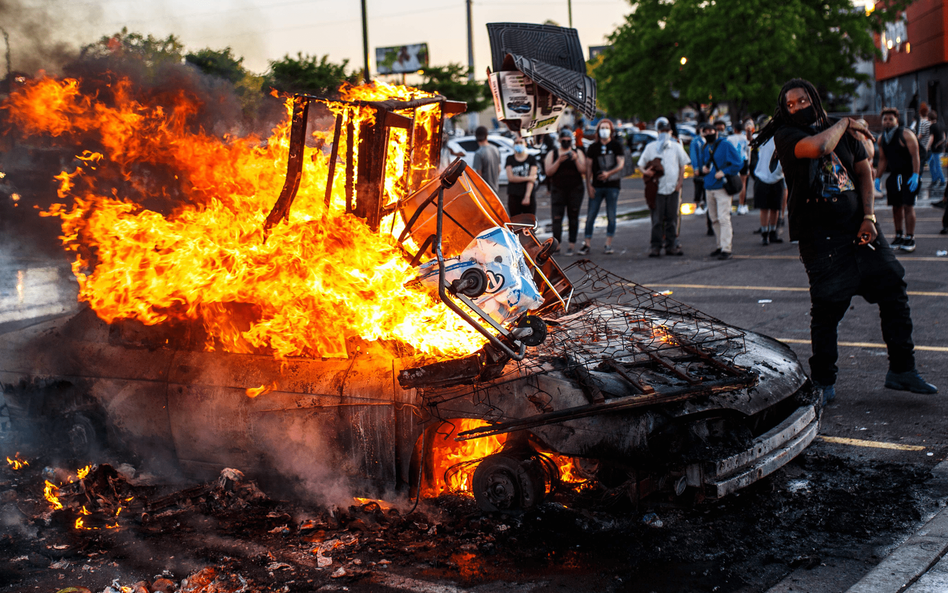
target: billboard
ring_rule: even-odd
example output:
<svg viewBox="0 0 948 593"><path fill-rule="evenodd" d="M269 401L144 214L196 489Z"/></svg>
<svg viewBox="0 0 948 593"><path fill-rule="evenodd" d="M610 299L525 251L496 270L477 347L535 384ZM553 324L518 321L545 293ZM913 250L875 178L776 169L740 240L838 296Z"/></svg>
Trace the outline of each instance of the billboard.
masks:
<svg viewBox="0 0 948 593"><path fill-rule="evenodd" d="M418 44L391 47L376 48L376 66L378 74L390 74L413 73L428 66L428 47L426 42Z"/></svg>

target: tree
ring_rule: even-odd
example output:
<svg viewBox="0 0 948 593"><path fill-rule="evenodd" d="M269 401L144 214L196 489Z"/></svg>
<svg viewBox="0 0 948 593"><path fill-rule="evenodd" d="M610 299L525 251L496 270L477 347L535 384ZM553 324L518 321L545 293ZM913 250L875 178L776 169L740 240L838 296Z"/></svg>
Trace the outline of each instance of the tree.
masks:
<svg viewBox="0 0 948 593"><path fill-rule="evenodd" d="M271 88L288 93L306 93L324 96L335 95L343 82L357 84L359 78L357 73L346 74L347 59L340 64L336 64L329 62L327 54L319 58L298 53L296 58L291 58L288 54L280 60L270 62L270 68L264 79L264 90Z"/></svg>
<svg viewBox="0 0 948 593"><path fill-rule="evenodd" d="M231 48L227 47L223 50L214 50L206 48L196 52L191 52L185 55L185 61L198 69L205 74L223 79L235 84L242 80L248 73L242 66L243 58L238 58L232 55Z"/></svg>
<svg viewBox="0 0 948 593"><path fill-rule="evenodd" d="M457 63L452 63L442 67L429 67L424 70L424 82L417 87L422 90L440 94L451 100L466 102L468 113L476 113L482 111L492 104L492 99L488 85L484 82L476 82L468 79L469 69Z"/></svg>
<svg viewBox="0 0 948 593"><path fill-rule="evenodd" d="M897 0L868 14L851 6L851 0L732 0L728 2L701 0L643 0L633 3L633 11L610 38L612 45L592 71L598 83L600 103L617 117L637 115L646 119L689 105L697 109L726 102L734 123L750 112L772 112L781 85L792 77L809 79L825 96L845 96L869 76L855 72L856 60L873 58L877 54L872 35L911 1Z"/></svg>
<svg viewBox="0 0 948 593"><path fill-rule="evenodd" d="M98 41L83 47L80 53L79 60L115 60L129 63L136 62L146 70L153 72L168 64L178 64L182 63L184 46L173 34L163 39L156 38L150 34L145 36L139 33L130 33L124 26L119 33L109 36L104 36Z"/></svg>

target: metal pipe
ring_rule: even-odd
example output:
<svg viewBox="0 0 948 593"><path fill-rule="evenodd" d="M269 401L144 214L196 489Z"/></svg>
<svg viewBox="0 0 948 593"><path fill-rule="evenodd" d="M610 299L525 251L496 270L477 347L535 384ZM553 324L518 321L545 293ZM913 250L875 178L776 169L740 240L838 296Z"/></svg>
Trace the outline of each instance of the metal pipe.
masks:
<svg viewBox="0 0 948 593"><path fill-rule="evenodd" d="M362 25L363 41L364 63L364 69L363 73L364 81L366 84L370 83L369 62L368 38L367 19L366 0L361 0Z"/></svg>

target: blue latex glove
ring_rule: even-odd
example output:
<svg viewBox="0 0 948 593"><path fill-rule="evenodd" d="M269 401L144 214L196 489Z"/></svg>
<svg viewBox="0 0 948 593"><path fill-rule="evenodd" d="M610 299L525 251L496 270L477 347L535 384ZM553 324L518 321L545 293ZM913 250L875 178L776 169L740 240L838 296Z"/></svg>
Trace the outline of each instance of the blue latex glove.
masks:
<svg viewBox="0 0 948 593"><path fill-rule="evenodd" d="M909 178L908 183L908 187L911 192L915 192L918 187L919 180L919 176L917 173L913 173L911 177Z"/></svg>
<svg viewBox="0 0 948 593"><path fill-rule="evenodd" d="M876 178L874 182L874 184L876 191L881 192L881 180L880 178Z"/></svg>

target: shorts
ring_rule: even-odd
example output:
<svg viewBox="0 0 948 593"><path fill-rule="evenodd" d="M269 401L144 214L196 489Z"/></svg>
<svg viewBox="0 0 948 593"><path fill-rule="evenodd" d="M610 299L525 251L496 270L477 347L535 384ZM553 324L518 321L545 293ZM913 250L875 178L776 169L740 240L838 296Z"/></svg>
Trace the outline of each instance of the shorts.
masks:
<svg viewBox="0 0 948 593"><path fill-rule="evenodd" d="M780 180L776 183L772 184L767 183L755 178L754 187L754 202L755 208L762 210L780 210L781 208L783 195L785 184L784 180Z"/></svg>
<svg viewBox="0 0 948 593"><path fill-rule="evenodd" d="M745 176L749 174L749 162L745 160L739 173L741 176Z"/></svg>
<svg viewBox="0 0 948 593"><path fill-rule="evenodd" d="M914 192L909 190L907 184L908 180L911 176L911 173L904 173L900 174L894 173L890 173L886 181L887 205L897 207L915 205L918 192L921 186L921 179L918 186Z"/></svg>

